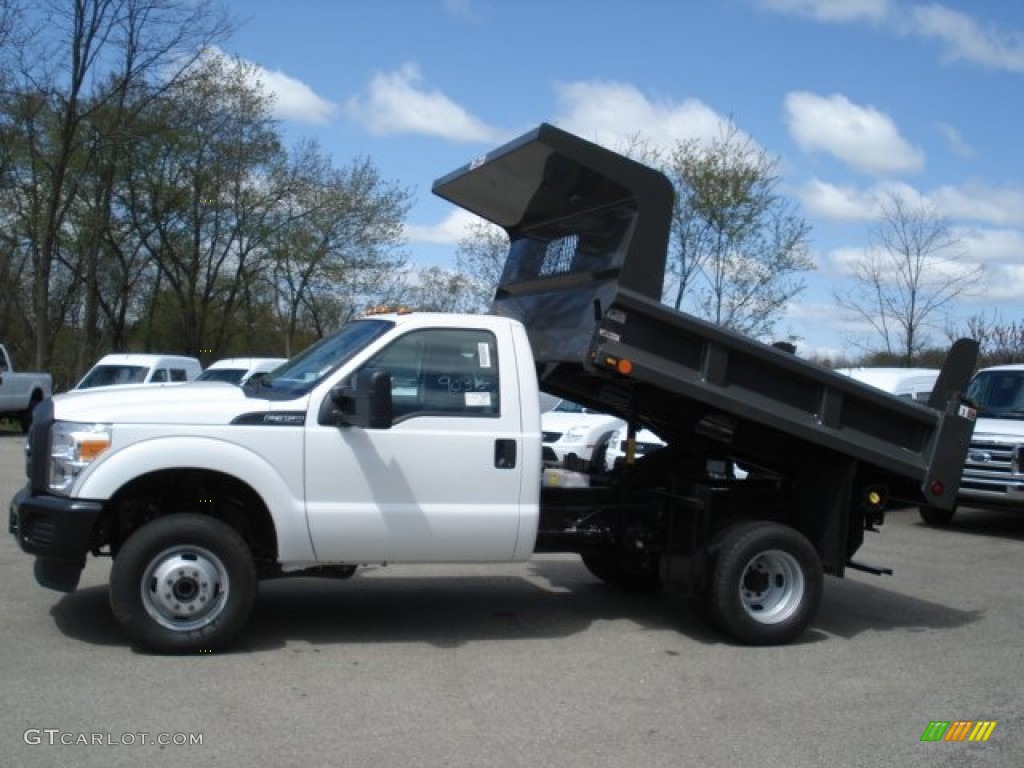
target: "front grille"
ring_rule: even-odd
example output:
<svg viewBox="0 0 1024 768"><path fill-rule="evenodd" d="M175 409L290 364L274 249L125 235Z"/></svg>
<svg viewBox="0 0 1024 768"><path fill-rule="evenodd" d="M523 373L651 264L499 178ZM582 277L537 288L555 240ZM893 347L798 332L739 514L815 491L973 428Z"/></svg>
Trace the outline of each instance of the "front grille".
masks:
<svg viewBox="0 0 1024 768"><path fill-rule="evenodd" d="M973 440L970 446L961 483L961 490L968 493L973 492L983 494L1004 494L1024 492L1024 476L1021 465L1022 446L1014 443L1004 443L987 440Z"/></svg>
<svg viewBox="0 0 1024 768"><path fill-rule="evenodd" d="M27 527L23 527L19 532L23 540L44 547L52 546L56 538L56 524L54 520L48 517L38 517L33 519L31 525Z"/></svg>
<svg viewBox="0 0 1024 768"><path fill-rule="evenodd" d="M549 431L542 431L542 443L550 443L557 442L561 438L562 434L561 432Z"/></svg>

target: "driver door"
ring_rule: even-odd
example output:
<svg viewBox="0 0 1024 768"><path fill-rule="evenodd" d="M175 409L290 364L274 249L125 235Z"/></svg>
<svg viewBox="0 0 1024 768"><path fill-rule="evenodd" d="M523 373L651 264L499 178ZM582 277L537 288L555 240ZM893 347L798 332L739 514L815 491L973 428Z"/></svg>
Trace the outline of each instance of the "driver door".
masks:
<svg viewBox="0 0 1024 768"><path fill-rule="evenodd" d="M399 337L363 365L391 373L394 416L389 429L367 429L321 425L308 418L306 437L306 484L309 527L318 560L333 562L418 562L499 561L512 560L520 530L523 441L519 397L511 336L503 338L489 329L420 328ZM311 416L321 403L311 403ZM509 368L505 376L500 375L502 365Z"/></svg>

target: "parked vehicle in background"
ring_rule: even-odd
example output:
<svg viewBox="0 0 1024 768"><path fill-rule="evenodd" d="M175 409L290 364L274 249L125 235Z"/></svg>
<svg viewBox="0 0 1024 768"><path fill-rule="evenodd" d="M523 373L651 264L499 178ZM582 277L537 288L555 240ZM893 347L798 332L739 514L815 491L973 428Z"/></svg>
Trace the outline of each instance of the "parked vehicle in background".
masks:
<svg viewBox="0 0 1024 768"><path fill-rule="evenodd" d="M197 378L198 381L218 381L240 385L248 383L253 377L270 372L285 362L287 362L287 358L269 358L247 357L245 358L230 358L217 361L204 370Z"/></svg>
<svg viewBox="0 0 1024 768"><path fill-rule="evenodd" d="M545 462L564 464L567 457L571 455L588 462L598 458L595 453L615 430L625 426L625 422L619 418L595 411L569 400L562 400L554 408L542 414L543 455Z"/></svg>
<svg viewBox="0 0 1024 768"><path fill-rule="evenodd" d="M861 367L835 369L840 373L895 395L919 402L927 402L933 389L940 370L923 368Z"/></svg>
<svg viewBox="0 0 1024 768"><path fill-rule="evenodd" d="M52 376L47 373L16 372L9 354L4 345L0 344L0 418L16 420L23 432L27 432L31 422L32 412L37 404L51 395L52 385Z"/></svg>
<svg viewBox="0 0 1024 768"><path fill-rule="evenodd" d="M1024 511L1024 364L991 367L980 370L973 379L966 395L976 407L979 414L968 453L957 499L958 506ZM957 510L922 506L920 512L922 519L929 524L942 525L949 524Z"/></svg>
<svg viewBox="0 0 1024 768"><path fill-rule="evenodd" d="M202 367L198 359L190 357L154 354L116 353L104 356L91 368L74 388L75 391L102 387L141 384L183 383L194 380L202 373Z"/></svg>
<svg viewBox="0 0 1024 768"><path fill-rule="evenodd" d="M618 463L625 460L628 452L628 430L623 422L623 426L617 429L609 436L604 451L604 459L606 471L612 472ZM636 459L650 454L666 445L664 441L648 429L641 429L636 433L634 450Z"/></svg>

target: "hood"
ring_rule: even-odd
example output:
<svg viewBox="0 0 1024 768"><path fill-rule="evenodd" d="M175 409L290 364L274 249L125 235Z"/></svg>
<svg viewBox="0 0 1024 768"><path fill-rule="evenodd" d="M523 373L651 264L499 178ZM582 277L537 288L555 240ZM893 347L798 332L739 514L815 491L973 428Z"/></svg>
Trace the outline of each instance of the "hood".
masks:
<svg viewBox="0 0 1024 768"><path fill-rule="evenodd" d="M1018 419L1002 419L979 417L976 422L973 433L973 439L980 440L992 440L1006 442L1024 442L1024 420Z"/></svg>
<svg viewBox="0 0 1024 768"><path fill-rule="evenodd" d="M156 424L226 424L243 414L265 412L271 409L269 400L247 397L241 387L215 382L195 382L186 384L124 386L69 392L53 397L55 419L61 420L85 422ZM300 410L305 413L306 398L288 403L274 402L274 410Z"/></svg>
<svg viewBox="0 0 1024 768"><path fill-rule="evenodd" d="M620 419L605 414L593 413L586 414L562 412L548 412L541 415L542 427L544 431L558 431L563 432L572 427L583 427L590 429L603 424L609 424L621 421Z"/></svg>

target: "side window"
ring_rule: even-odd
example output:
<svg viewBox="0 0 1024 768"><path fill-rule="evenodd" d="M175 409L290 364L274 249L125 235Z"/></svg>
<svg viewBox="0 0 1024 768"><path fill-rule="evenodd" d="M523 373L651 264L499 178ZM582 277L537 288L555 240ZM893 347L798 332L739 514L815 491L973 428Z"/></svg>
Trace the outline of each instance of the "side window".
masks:
<svg viewBox="0 0 1024 768"><path fill-rule="evenodd" d="M173 382L183 382L187 381L187 375L185 369L181 369L172 368L170 371L170 380Z"/></svg>
<svg viewBox="0 0 1024 768"><path fill-rule="evenodd" d="M496 340L490 332L478 330L446 329L430 329L412 332L394 342L367 363L365 367L385 369L391 374L395 422L420 415L449 415L475 417L497 417L500 413Z"/></svg>
<svg viewBox="0 0 1024 768"><path fill-rule="evenodd" d="M150 383L162 383L168 381L167 370L162 368L155 370Z"/></svg>

